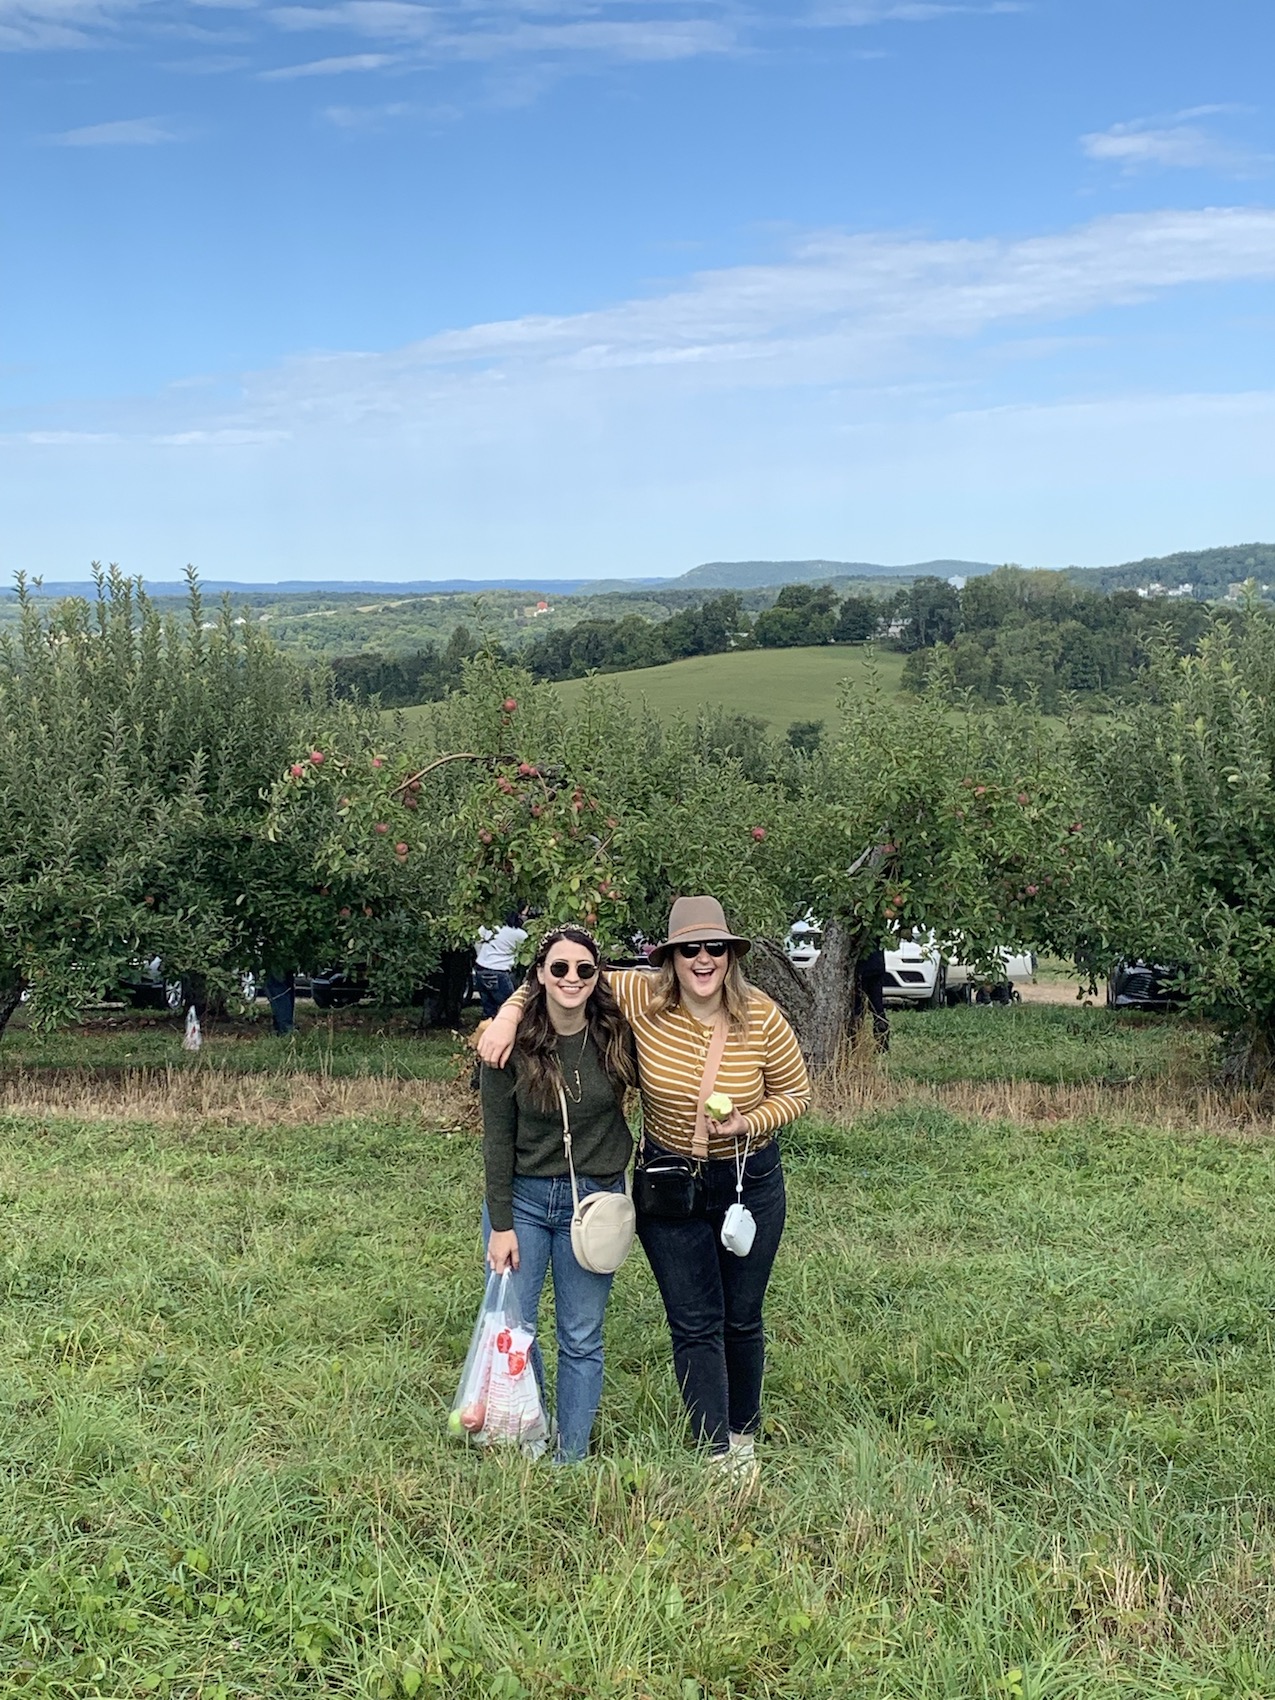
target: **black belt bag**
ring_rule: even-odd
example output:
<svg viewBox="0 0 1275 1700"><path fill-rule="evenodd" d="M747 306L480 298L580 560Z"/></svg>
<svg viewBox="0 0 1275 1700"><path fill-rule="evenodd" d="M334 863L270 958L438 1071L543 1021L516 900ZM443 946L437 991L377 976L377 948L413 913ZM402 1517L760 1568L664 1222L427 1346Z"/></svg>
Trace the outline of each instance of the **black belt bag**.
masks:
<svg viewBox="0 0 1275 1700"><path fill-rule="evenodd" d="M633 1199L637 1214L668 1219L685 1219L694 1215L697 1198L697 1176L690 1161L676 1154L660 1152L638 1162L634 1172Z"/></svg>

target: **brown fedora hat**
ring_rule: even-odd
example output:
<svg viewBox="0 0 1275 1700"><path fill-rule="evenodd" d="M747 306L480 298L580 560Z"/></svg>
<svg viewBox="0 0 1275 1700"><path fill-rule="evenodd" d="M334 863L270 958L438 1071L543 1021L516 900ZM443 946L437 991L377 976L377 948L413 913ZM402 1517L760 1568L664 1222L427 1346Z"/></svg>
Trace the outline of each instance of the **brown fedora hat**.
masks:
<svg viewBox="0 0 1275 1700"><path fill-rule="evenodd" d="M679 897L673 904L669 917L667 938L650 951L649 960L656 967L661 966L671 949L682 943L718 940L728 941L736 947L736 954L742 955L750 949L750 941L736 934L728 927L720 901L710 896Z"/></svg>

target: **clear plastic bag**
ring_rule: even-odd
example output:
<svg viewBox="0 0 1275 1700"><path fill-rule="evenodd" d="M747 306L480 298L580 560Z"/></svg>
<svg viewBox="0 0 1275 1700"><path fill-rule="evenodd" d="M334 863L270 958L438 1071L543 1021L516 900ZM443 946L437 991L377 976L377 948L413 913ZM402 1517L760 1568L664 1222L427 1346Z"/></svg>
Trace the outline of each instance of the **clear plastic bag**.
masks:
<svg viewBox="0 0 1275 1700"><path fill-rule="evenodd" d="M492 1273L489 1278L448 1421L449 1432L458 1437L468 1436L482 1444L518 1444L528 1449L543 1445L550 1429L531 1359L534 1332L525 1324L517 1303L510 1274Z"/></svg>

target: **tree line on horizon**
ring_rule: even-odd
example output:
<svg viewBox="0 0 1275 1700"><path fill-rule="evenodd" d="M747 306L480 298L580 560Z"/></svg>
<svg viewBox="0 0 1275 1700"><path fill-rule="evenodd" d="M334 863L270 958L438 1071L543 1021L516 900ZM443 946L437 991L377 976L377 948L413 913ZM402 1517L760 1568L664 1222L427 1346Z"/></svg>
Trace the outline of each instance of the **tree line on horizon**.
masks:
<svg viewBox="0 0 1275 1700"><path fill-rule="evenodd" d="M337 694L401 708L441 700L460 685L466 662L483 650L549 682L655 667L683 659L735 651L875 643L908 656L901 688L919 693L937 665L949 671L959 688L986 702L1035 699L1050 713L1068 696L1120 702L1147 672L1152 641L1166 634L1178 654L1190 653L1210 623L1210 609L1191 598L1081 589L1064 574L1005 567L960 586L926 576L884 596L839 595L831 585L784 585L771 605L751 615L738 592L724 592L655 622L632 612L616 619L591 617L539 635L512 651L461 623L444 646L429 644L399 655L370 652L335 658L330 664Z"/></svg>

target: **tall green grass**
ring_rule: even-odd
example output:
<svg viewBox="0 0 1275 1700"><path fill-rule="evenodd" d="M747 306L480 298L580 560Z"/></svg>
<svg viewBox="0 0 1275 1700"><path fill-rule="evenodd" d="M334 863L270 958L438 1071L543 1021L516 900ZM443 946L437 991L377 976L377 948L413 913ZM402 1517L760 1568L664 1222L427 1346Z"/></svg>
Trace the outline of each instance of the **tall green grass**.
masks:
<svg viewBox="0 0 1275 1700"><path fill-rule="evenodd" d="M410 1115L272 1127L9 1117L0 1122L0 1691L35 1695L601 1697L660 1700L870 1696L883 1700L1265 1696L1275 1691L1275 1375L1275 1154L1266 1140L1169 1135L1110 1116L1032 1127L959 1118L918 1102L838 1126L811 1120L787 1136L791 1216L769 1304L771 1346L762 1483L751 1496L708 1478L684 1439L657 1293L638 1253L618 1278L608 1324L608 1377L595 1460L572 1472L474 1453L445 1440L443 1423L480 1290L478 1147ZM932 1079L949 1062L1085 1079L1082 1065L1157 1068L1171 1024L1137 1025L1092 1013L974 1010L898 1023L894 1065Z"/></svg>

